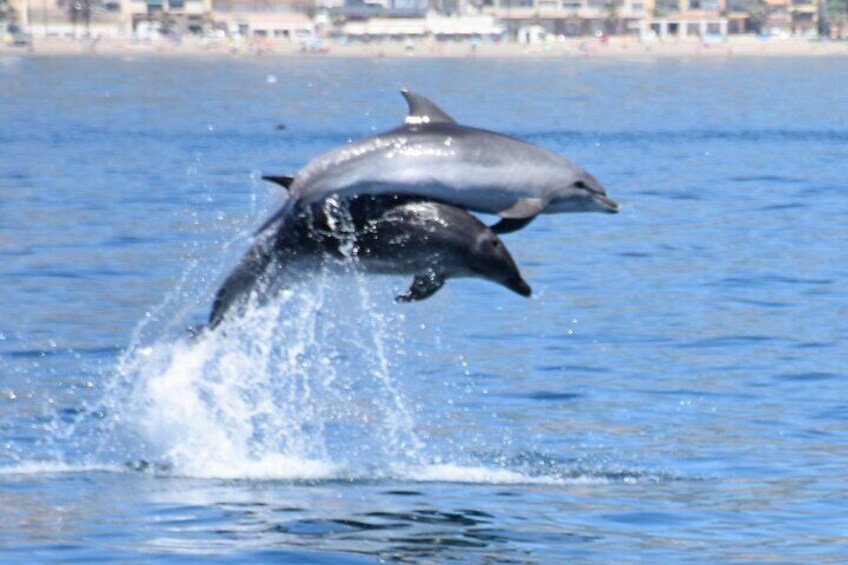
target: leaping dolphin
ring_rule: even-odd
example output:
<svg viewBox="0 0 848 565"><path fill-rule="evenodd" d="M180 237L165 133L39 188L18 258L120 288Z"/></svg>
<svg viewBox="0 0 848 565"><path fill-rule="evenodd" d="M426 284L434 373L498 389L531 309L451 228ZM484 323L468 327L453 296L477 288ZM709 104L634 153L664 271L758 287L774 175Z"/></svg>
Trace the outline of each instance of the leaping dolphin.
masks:
<svg viewBox="0 0 848 565"><path fill-rule="evenodd" d="M350 264L367 272L382 274L412 274L414 278L409 290L396 298L402 302L423 300L438 291L449 277L479 277L496 282L523 296L530 296L532 290L522 277L509 252L497 236L484 224L463 209L441 203L391 195L360 195L344 201L333 197L309 205L290 200L260 228L254 244L217 291L208 325L214 329L234 308L242 310L252 295L261 302L295 278L327 265Z"/></svg>
<svg viewBox="0 0 848 565"><path fill-rule="evenodd" d="M564 157L520 139L481 129L460 125L427 98L406 90L401 90L409 106L409 114L402 125L385 133L345 145L322 155L306 165L297 175L290 187L290 197L309 203L334 195L344 198L357 194L387 194L410 195L442 202L474 211L499 215L503 219L492 229L498 233L507 233L525 226L540 213L595 212L617 213L618 205L606 195L604 187L591 175Z"/></svg>

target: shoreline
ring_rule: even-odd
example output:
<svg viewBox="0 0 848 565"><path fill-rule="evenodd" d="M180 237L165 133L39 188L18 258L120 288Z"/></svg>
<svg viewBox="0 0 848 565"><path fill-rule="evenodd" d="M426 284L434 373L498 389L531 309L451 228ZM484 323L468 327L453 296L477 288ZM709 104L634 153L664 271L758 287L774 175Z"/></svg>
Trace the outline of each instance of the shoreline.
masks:
<svg viewBox="0 0 848 565"><path fill-rule="evenodd" d="M763 39L741 35L722 42L705 42L694 40L655 41L647 44L630 37L613 37L603 43L592 37L568 39L539 45L524 45L516 43L487 43L422 41L414 43L391 41L364 43L340 43L329 41L322 42L320 50L307 50L297 44L281 41L243 42L239 44L224 41L210 42L187 40L178 44L163 40L146 43L132 43L122 38L81 39L55 38L38 38L28 47L15 47L0 45L0 56L49 57L79 56L170 57L203 58L251 58L255 57L280 58L403 58L572 59L644 60L663 59L709 59L743 57L831 57L848 56L848 42L815 40L799 38L773 38Z"/></svg>

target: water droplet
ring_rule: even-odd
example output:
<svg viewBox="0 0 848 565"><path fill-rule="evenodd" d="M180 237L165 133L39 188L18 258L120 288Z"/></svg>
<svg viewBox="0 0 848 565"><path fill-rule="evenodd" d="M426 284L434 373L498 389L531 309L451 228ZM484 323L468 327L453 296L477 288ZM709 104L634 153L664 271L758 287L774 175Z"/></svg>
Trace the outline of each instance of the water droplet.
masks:
<svg viewBox="0 0 848 565"><path fill-rule="evenodd" d="M215 129L214 125L212 124L208 124L207 127L208 131L213 132Z"/></svg>
<svg viewBox="0 0 848 565"><path fill-rule="evenodd" d="M266 82L269 84L275 84L277 83L277 79L276 75L270 74L266 76Z"/></svg>

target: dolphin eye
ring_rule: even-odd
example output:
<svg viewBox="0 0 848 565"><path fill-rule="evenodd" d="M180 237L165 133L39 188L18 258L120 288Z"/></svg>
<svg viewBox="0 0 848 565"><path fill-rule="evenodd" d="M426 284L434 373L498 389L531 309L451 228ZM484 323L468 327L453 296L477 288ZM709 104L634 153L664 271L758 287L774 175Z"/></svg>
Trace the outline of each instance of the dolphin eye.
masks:
<svg viewBox="0 0 848 565"><path fill-rule="evenodd" d="M500 247L501 246L501 242L497 239L494 239L492 242L493 247L496 248Z"/></svg>
<svg viewBox="0 0 848 565"><path fill-rule="evenodd" d="M603 192L589 185L583 180L577 180L573 185L574 187L585 190L593 194L603 194Z"/></svg>

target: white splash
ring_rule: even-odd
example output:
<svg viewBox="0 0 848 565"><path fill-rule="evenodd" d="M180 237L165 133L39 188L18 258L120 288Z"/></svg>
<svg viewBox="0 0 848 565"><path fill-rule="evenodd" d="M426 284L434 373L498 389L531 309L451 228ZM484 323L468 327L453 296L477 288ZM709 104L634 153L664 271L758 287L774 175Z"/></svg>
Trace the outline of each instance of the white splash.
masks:
<svg viewBox="0 0 848 565"><path fill-rule="evenodd" d="M419 463L422 444L415 432L415 419L396 381L403 374L395 356L404 349L398 319L375 308L365 278L359 275L336 277L321 273L304 288L286 290L271 304L251 309L242 317L227 320L213 332L205 332L193 340L181 338L136 345L124 356L119 367L122 385L115 387L108 409L121 428L129 428L139 439L135 457L181 476L228 478L318 479L372 475L386 465Z"/></svg>

